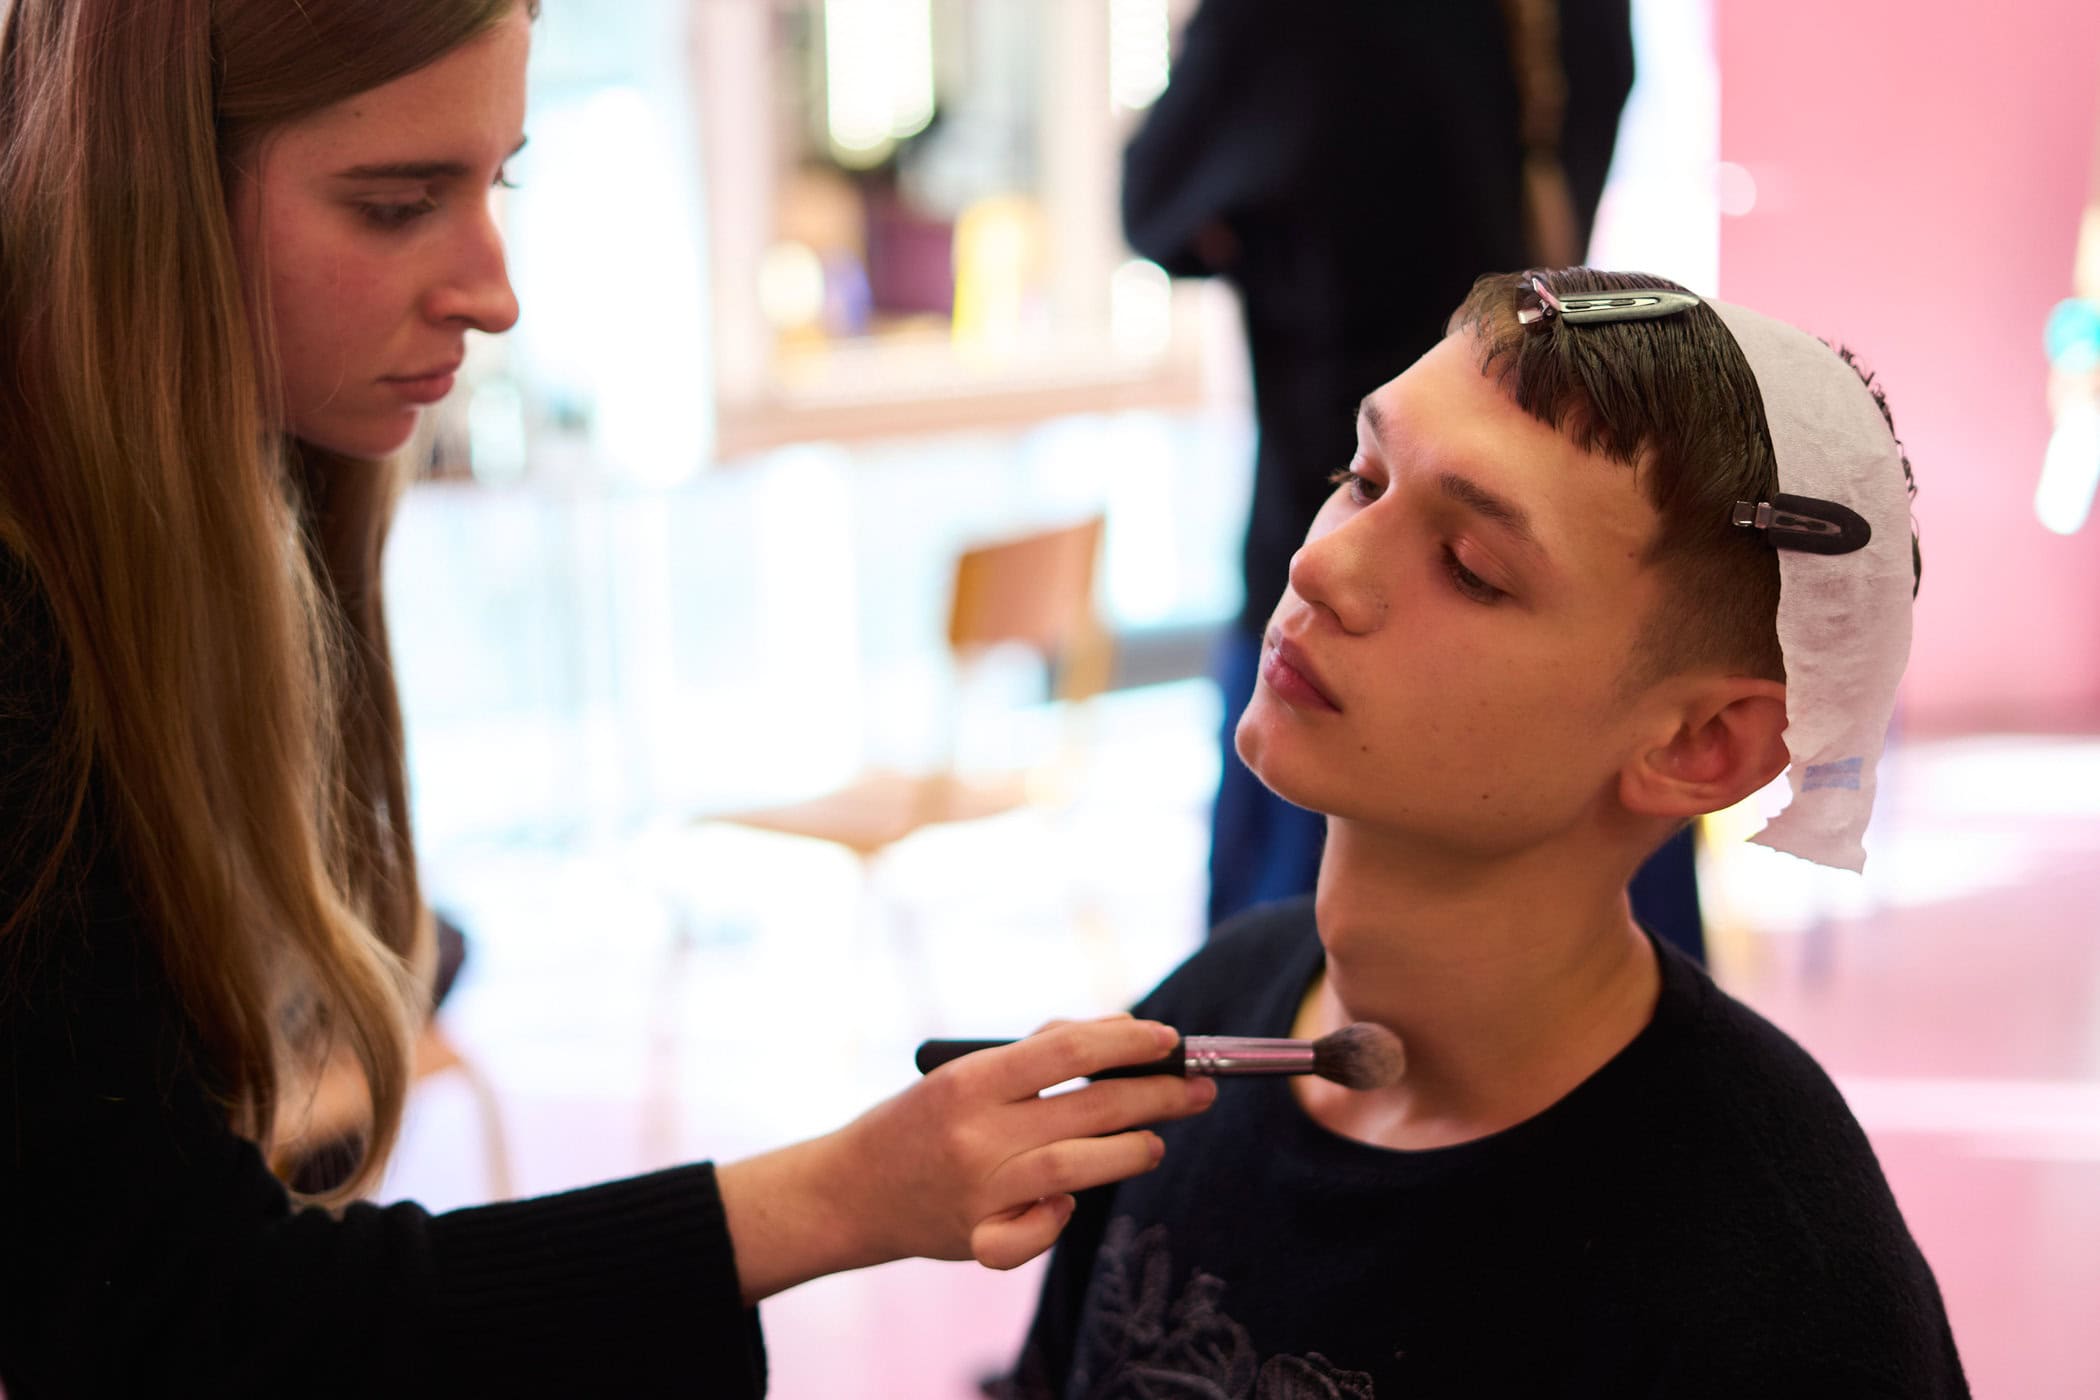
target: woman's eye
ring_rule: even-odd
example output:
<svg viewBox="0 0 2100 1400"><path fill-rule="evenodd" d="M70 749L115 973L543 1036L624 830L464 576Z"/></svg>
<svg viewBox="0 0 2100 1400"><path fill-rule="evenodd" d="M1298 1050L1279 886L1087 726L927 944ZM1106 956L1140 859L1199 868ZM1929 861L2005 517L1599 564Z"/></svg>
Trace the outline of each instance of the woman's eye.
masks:
<svg viewBox="0 0 2100 1400"><path fill-rule="evenodd" d="M366 221L379 228L387 230L398 230L436 209L435 202L427 198L410 203L364 203L357 206Z"/></svg>
<svg viewBox="0 0 2100 1400"><path fill-rule="evenodd" d="M521 186L509 176L507 169L499 169L492 183L494 187L513 191Z"/></svg>
<svg viewBox="0 0 2100 1400"><path fill-rule="evenodd" d="M1465 566L1447 545L1443 552L1445 568L1456 588L1464 595L1478 602L1491 603L1507 596L1505 592L1484 580Z"/></svg>

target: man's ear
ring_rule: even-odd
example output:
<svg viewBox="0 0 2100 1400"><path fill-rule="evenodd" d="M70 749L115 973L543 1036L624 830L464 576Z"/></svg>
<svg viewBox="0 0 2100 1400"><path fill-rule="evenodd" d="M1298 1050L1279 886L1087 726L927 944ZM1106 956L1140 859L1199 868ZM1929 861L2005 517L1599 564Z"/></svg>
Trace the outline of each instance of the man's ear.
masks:
<svg viewBox="0 0 2100 1400"><path fill-rule="evenodd" d="M1620 773L1620 798L1628 810L1644 815L1684 819L1724 809L1763 787L1785 769L1790 757L1782 738L1786 723L1784 684L1751 677L1733 676L1703 680L1675 708L1676 729L1666 740L1635 755Z"/></svg>

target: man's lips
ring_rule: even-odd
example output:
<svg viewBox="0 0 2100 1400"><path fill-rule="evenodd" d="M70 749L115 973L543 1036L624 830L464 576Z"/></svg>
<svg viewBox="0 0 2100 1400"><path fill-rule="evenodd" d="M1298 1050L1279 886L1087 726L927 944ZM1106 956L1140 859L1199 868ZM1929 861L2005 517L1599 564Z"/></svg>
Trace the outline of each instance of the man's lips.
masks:
<svg viewBox="0 0 2100 1400"><path fill-rule="evenodd" d="M1340 713L1341 708L1321 679L1315 667L1302 649L1280 634L1271 632L1262 656L1260 673L1262 681L1282 699L1298 708L1323 709Z"/></svg>

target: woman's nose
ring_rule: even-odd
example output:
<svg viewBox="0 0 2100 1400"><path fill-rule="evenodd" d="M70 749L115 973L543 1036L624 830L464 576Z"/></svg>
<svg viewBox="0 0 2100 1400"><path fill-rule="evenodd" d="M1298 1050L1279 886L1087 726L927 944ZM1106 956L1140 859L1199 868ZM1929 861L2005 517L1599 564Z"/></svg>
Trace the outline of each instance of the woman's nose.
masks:
<svg viewBox="0 0 2100 1400"><path fill-rule="evenodd" d="M439 282L427 297L428 313L434 321L461 321L471 328L495 335L509 329L518 320L519 306L509 279L502 236L491 215L483 214L462 231Z"/></svg>
<svg viewBox="0 0 2100 1400"><path fill-rule="evenodd" d="M1336 521L1324 510L1311 527L1305 542L1293 555L1289 570L1290 590L1306 603L1331 614L1346 633L1361 634L1374 630L1386 614L1386 601L1372 563L1370 529L1365 526L1363 511Z"/></svg>

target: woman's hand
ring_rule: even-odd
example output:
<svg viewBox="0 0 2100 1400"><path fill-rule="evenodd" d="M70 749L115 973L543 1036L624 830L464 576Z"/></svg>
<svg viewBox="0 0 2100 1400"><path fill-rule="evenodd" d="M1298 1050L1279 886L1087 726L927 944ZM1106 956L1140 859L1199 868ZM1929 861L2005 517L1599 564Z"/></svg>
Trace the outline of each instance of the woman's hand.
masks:
<svg viewBox="0 0 2100 1400"><path fill-rule="evenodd" d="M1214 1081L1161 1075L1099 1082L1046 1099L1043 1089L1115 1066L1155 1060L1173 1046L1175 1033L1157 1023L1120 1018L1054 1025L1020 1042L957 1059L828 1136L719 1169L718 1176L747 1304L813 1277L905 1257L974 1258L992 1268L1013 1268L1047 1249L1073 1213L1072 1192L1134 1176L1158 1164L1164 1144L1136 1125L1179 1118L1208 1107L1217 1093Z"/></svg>

